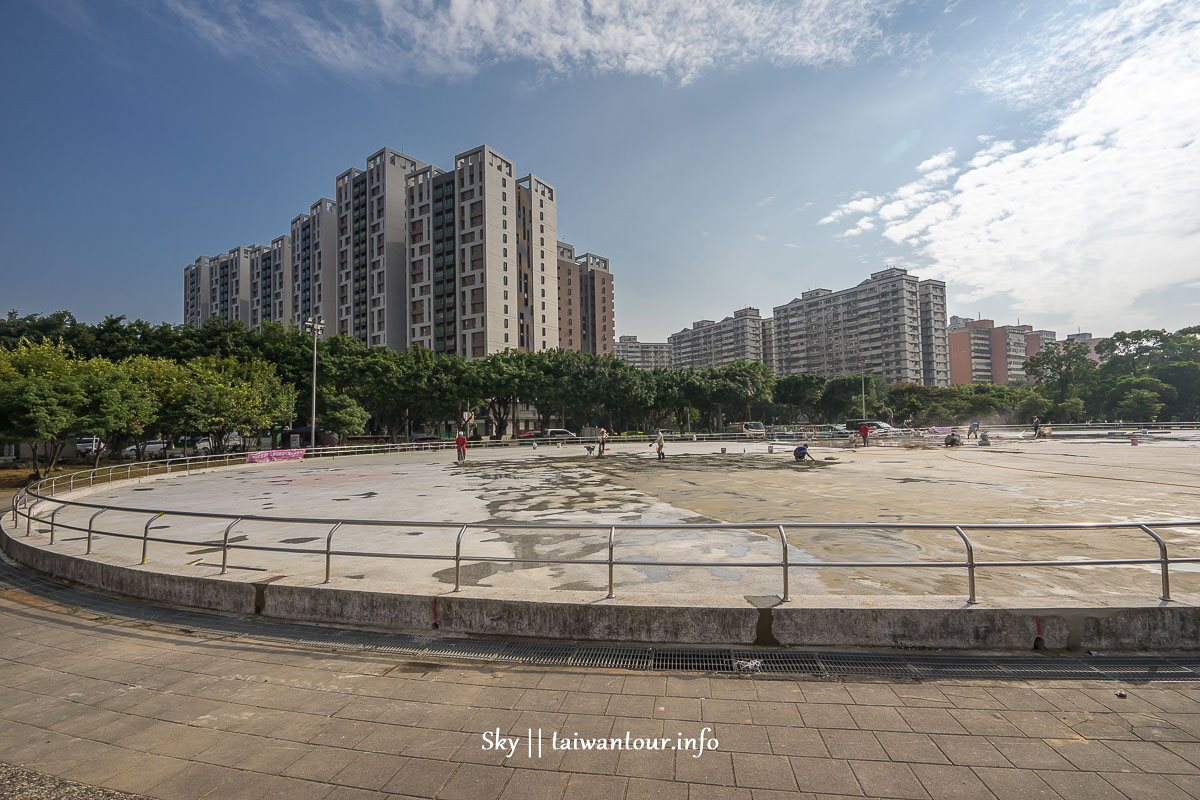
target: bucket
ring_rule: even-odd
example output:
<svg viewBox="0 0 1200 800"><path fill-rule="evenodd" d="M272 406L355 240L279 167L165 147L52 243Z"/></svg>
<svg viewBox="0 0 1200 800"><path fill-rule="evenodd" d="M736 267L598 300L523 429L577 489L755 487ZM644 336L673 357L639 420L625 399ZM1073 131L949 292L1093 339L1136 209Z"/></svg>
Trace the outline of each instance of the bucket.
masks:
<svg viewBox="0 0 1200 800"><path fill-rule="evenodd" d="M1131 445L1136 446L1139 444L1138 438L1135 436L1136 437L1131 437Z"/></svg>
<svg viewBox="0 0 1200 800"><path fill-rule="evenodd" d="M768 452L769 454L774 452L774 448L773 445L768 445Z"/></svg>
<svg viewBox="0 0 1200 800"><path fill-rule="evenodd" d="M721 454L726 454L727 450L724 446L720 450Z"/></svg>

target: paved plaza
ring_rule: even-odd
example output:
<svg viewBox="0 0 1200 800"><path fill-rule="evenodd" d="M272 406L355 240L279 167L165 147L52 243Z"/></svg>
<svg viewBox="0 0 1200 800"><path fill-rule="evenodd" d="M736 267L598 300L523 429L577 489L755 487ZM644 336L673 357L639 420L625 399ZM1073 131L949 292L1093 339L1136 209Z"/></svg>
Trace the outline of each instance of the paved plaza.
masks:
<svg viewBox="0 0 1200 800"><path fill-rule="evenodd" d="M0 596L0 762L25 771L0 768L0 798L112 797L111 791L167 800L286 798L290 800L380 800L387 798L682 800L863 797L924 799L1057 798L1172 800L1200 796L1200 683L913 681L778 680L761 677L417 662L375 653L340 652L188 632L149 619L140 622L109 617L104 602L68 606L9 587ZM667 740L668 750L561 749L562 738L627 742Z"/></svg>
<svg viewBox="0 0 1200 800"><path fill-rule="evenodd" d="M666 526L660 530L618 532L617 559L724 562L709 568L619 567L615 577L618 598L667 593L705 603L780 592L776 570L741 567L738 562L779 560L776 531L672 529L672 523L835 522L941 522L1002 524L1193 519L1200 504L1200 442L1179 438L1131 446L1127 440L999 440L993 447L813 449L818 461L797 466L788 447L754 443L667 443L668 460L659 462L645 444L617 444L606 458L587 457L580 446L472 450L465 465L454 464L452 451L425 451L244 466L102 487L85 500L139 507L265 515L481 523L462 538L465 556L605 559L609 531L570 528L576 524L649 524ZM925 531L894 529L791 530L790 561L962 561L964 548L953 530ZM237 524L231 542L310 550L308 554L233 550L229 561L231 578L311 585L324 579L323 549L330 523L283 524L248 521ZM1156 544L1141 531L974 531L970 531L978 560L1158 557ZM1156 565L1093 568L993 568L980 572L981 597L1054 597L1156 591ZM794 569L791 588L794 595L963 595L967 585L961 569ZM603 566L466 562L460 573L464 590L523 597L533 592L590 600L606 588ZM332 571L333 586L433 594L453 588L455 570L449 561L337 557ZM167 516L151 524L153 535L181 539L185 546L151 544L149 568L207 577L219 573L221 535L229 521ZM336 533L335 550L452 555L458 527L342 527ZM97 537L94 557L124 566L140 563L140 541ZM106 511L97 527L140 536L148 516ZM1188 529L1161 529L1173 556L1200 556L1200 543ZM1200 592L1200 574L1192 564L1174 568L1176 592ZM87 543L78 531L61 533L55 551L82 555ZM487 528L488 523L556 523L557 531ZM58 521L84 528L91 511L67 508ZM42 524L30 542L44 542L49 527Z"/></svg>

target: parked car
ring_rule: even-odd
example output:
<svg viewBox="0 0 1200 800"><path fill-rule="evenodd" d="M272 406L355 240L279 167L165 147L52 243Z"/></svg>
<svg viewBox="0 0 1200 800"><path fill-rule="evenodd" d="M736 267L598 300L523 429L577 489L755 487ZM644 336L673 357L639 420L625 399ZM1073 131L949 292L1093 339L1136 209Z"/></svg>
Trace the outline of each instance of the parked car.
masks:
<svg viewBox="0 0 1200 800"><path fill-rule="evenodd" d="M517 438L523 440L539 438L542 436L543 432L540 430L532 430L519 434Z"/></svg>
<svg viewBox="0 0 1200 800"><path fill-rule="evenodd" d="M852 432L857 432L861 426L865 424L870 430L870 435L876 437L881 437L894 436L902 434L902 430L896 428L885 422L874 420L852 419L854 420L847 420L844 424L847 429Z"/></svg>
<svg viewBox="0 0 1200 800"><path fill-rule="evenodd" d="M104 445L97 437L83 437L76 440L76 453L81 456L93 455L99 449L103 449Z"/></svg>
<svg viewBox="0 0 1200 800"><path fill-rule="evenodd" d="M165 452L167 446L166 442L162 440L155 440L144 443L144 454L149 455ZM131 445L122 451L125 455L136 456L138 449L137 445Z"/></svg>
<svg viewBox="0 0 1200 800"><path fill-rule="evenodd" d="M434 445L447 442L448 441L435 435L427 434L420 434L412 437L410 443L416 446L417 449L432 449Z"/></svg>
<svg viewBox="0 0 1200 800"><path fill-rule="evenodd" d="M544 438L549 439L574 439L578 438L575 434L568 430L564 429L555 429L551 428L546 430L544 433Z"/></svg>
<svg viewBox="0 0 1200 800"><path fill-rule="evenodd" d="M224 439L225 445L225 452L230 452L241 448L242 438L238 433L231 433L226 435ZM212 443L210 437L204 437L196 441L193 448L202 454L207 454L213 452Z"/></svg>

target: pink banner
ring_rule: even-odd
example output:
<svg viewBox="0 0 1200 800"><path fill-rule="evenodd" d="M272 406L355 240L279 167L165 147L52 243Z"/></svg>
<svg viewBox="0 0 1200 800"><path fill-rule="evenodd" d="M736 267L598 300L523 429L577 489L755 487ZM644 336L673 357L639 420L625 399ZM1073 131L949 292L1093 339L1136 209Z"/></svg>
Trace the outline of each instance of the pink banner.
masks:
<svg viewBox="0 0 1200 800"><path fill-rule="evenodd" d="M279 450L260 451L247 453L247 463L258 463L278 461L302 459L305 451L304 449L283 449Z"/></svg>

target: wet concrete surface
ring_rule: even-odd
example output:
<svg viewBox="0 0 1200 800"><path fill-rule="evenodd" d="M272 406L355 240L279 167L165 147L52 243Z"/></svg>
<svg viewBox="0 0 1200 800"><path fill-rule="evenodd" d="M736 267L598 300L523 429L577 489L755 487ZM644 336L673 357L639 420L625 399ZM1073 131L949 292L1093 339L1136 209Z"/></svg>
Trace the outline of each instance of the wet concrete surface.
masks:
<svg viewBox="0 0 1200 800"><path fill-rule="evenodd" d="M424 452L258 465L107 487L86 499L144 508L340 519L411 521L382 527L345 524L335 533L334 551L453 555L459 527L435 522L474 523L461 537L464 556L605 560L609 529L571 526L654 525L662 528L618 530L616 558L649 561L723 561L713 567L623 566L616 571L621 593L674 591L737 597L778 593L778 569L738 565L779 560L781 547L775 530L678 528L678 523L881 522L899 526L885 529L790 529L789 561L963 561L963 543L953 530L904 530L900 523L1000 524L1200 519L1200 442L1178 439L1133 446L1115 441L1029 441L922 451L878 446L859 450L812 449L818 461L796 464L788 446L729 445L669 443L665 462L644 445L617 445L603 458L589 457L576 447L471 451L467 463L455 464L452 453ZM1157 557L1155 543L1143 531L972 531L977 560ZM1158 580L1156 565L1113 567L981 569L980 592L1013 596L1060 596L1151 591ZM332 522L283 524L246 520L235 526L229 541L313 552L230 551L230 568L247 573L323 578L325 542ZM793 569L792 592L807 594L962 594L966 582L962 568L813 568ZM463 561L462 584L504 590L603 590L606 566ZM400 590L444 591L454 583L453 565L447 561L334 556L334 576L345 585L360 581L389 584ZM229 521L165 516L152 524L153 535L177 538L186 545L150 544L151 562L212 571L219 565L222 534ZM97 536L97 557L123 564L139 563L140 541ZM100 529L141 536L148 515L106 511ZM1160 528L1173 554L1200 557L1196 529ZM1181 591L1200 591L1195 566L1178 565L1174 580ZM60 530L56 550L84 552L81 534ZM88 512L72 508L58 514L61 523L86 527ZM488 524L554 523L556 531L493 527Z"/></svg>

